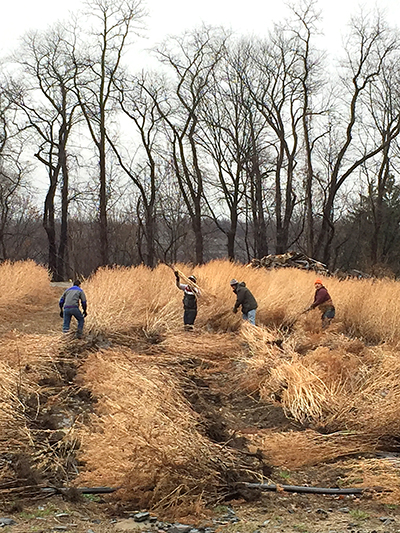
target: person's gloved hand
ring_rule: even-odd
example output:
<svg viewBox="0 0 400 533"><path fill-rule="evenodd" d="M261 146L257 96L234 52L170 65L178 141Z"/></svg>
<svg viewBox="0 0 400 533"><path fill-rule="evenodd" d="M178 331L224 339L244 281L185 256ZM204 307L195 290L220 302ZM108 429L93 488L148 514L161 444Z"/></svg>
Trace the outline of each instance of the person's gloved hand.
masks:
<svg viewBox="0 0 400 533"><path fill-rule="evenodd" d="M234 314L235 313L236 314L238 310L235 306L232 310Z"/></svg>
<svg viewBox="0 0 400 533"><path fill-rule="evenodd" d="M83 317L87 317L87 312L85 309L83 312Z"/></svg>
<svg viewBox="0 0 400 533"><path fill-rule="evenodd" d="M60 317L63 318L63 310L60 310Z"/></svg>
<svg viewBox="0 0 400 533"><path fill-rule="evenodd" d="M178 278L179 278L179 274L178 271L174 271L175 277Z"/></svg>

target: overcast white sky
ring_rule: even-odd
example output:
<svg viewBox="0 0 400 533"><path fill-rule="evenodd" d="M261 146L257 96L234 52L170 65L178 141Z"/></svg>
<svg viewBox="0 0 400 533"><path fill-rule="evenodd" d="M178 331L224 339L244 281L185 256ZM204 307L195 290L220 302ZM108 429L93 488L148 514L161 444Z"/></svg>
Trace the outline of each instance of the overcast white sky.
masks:
<svg viewBox="0 0 400 533"><path fill-rule="evenodd" d="M284 19L285 9L285 0L202 0L198 1L182 0L147 0L146 4L149 15L147 22L149 41L143 44L144 48L162 40L167 34L175 34L198 26L203 22L214 25L222 25L240 33L262 35L266 34L272 23ZM0 56L18 45L18 38L28 29L43 29L60 19L68 18L68 12L77 10L82 3L82 0L10 0L2 4L0 23ZM323 14L327 48L337 48L341 42L341 36L345 31L350 16L359 12L361 7L372 10L377 5L386 11L387 19L394 25L400 26L400 0L394 0L337 0L319 0L319 6Z"/></svg>

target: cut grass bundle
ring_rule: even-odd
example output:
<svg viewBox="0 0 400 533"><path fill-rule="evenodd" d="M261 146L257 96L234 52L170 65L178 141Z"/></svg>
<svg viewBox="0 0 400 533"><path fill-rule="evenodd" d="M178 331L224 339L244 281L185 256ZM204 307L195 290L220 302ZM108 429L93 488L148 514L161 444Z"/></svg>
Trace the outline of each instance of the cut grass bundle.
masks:
<svg viewBox="0 0 400 533"><path fill-rule="evenodd" d="M320 377L310 369L306 367L300 362L295 362L283 362L271 371L271 376L268 381L261 386L260 394L263 399L269 398L272 394L280 400L287 416L292 416L301 423L312 422L319 424L323 424L331 409L336 390L328 387Z"/></svg>
<svg viewBox="0 0 400 533"><path fill-rule="evenodd" d="M346 422L359 430L367 431L374 438L381 441L393 439L397 442L400 437L400 418L398 408L400 400L400 362L397 352L392 352L386 348L374 348L375 359L354 394L352 408L346 412Z"/></svg>
<svg viewBox="0 0 400 533"><path fill-rule="evenodd" d="M260 341L253 333L253 347L258 351L247 362L243 380L245 384L249 382L253 384L252 390L259 390L261 399L269 403L273 399L279 401L288 417L292 417L302 423L310 423L316 428L331 432L350 429L378 442L389 442L400 437L400 419L397 406L400 400L400 365L397 354L385 346L368 348L357 340L349 339L341 335L327 334L320 339L321 345L310 349L303 357L292 350L290 341L283 344L283 352ZM307 343L303 336L301 343ZM249 329L247 336L252 333Z"/></svg>
<svg viewBox="0 0 400 533"><path fill-rule="evenodd" d="M82 428L82 459L87 466L77 482L120 487L117 498L127 498L141 507L164 509L171 509L179 505L182 511L183 504L194 505L204 490L213 492L218 484L218 468L215 463L221 455L219 447L210 443L197 429L198 419L181 393L176 378L166 369L157 367L146 357L141 357L126 349L116 349L90 355L83 367L82 378L98 399L97 416L93 417L91 428Z"/></svg>
<svg viewBox="0 0 400 533"><path fill-rule="evenodd" d="M346 432L323 435L312 430L308 429L301 432L296 432L292 431L283 433L270 431L264 432L258 436L253 438L258 449L262 450L268 462L274 466L291 470L298 469L306 466L315 465L349 455L365 453L372 453L376 451L376 445L374 441L354 432ZM252 438L251 434L248 438Z"/></svg>
<svg viewBox="0 0 400 533"><path fill-rule="evenodd" d="M359 458L344 462L340 467L344 472L342 479L343 486L357 486L369 489L369 491L374 498L385 504L393 504L397 506L400 498L400 464L397 457L367 458Z"/></svg>
<svg viewBox="0 0 400 533"><path fill-rule="evenodd" d="M244 323L240 332L240 338L244 339L249 352L241 360L245 370L241 378L242 386L250 392L254 392L262 389L265 381L269 379L271 370L282 360L286 360L290 358L287 348L282 349L283 339L278 330L271 330L261 327L254 327L247 323ZM252 355L249 359L248 354Z"/></svg>
<svg viewBox="0 0 400 533"><path fill-rule="evenodd" d="M353 427L350 423L349 415L355 408L355 404L359 401L357 397L371 371L374 359L371 355L362 357L346 350L346 346L352 346L351 342L347 342L343 337L330 335L324 338L324 342L331 346L320 346L308 352L302 357L294 352L289 360L278 360L270 371L268 379L265 379L260 389L261 398L267 399L274 397L279 399L286 413L302 423L312 423L316 426L326 428L330 431L342 430Z"/></svg>

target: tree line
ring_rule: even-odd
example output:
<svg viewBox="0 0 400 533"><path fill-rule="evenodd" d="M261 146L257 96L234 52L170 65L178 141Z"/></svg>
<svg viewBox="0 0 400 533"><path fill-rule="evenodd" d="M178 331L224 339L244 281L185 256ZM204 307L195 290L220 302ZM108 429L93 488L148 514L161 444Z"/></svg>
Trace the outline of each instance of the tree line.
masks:
<svg viewBox="0 0 400 533"><path fill-rule="evenodd" d="M0 260L33 258L47 264L55 281L80 273L87 275L101 265L143 263L153 268L158 262L192 261L197 264L221 255L243 261L297 249L333 268L362 268L371 271L382 264L397 274L399 254L400 192L398 182L398 136L400 131L399 34L378 12L353 17L343 49L334 58L318 47L321 23L317 0L302 0L291 8L291 18L275 25L265 37L244 38L222 28L204 26L167 39L151 51L151 66L136 73L130 63L134 63L134 39L146 19L141 0L96 0L87 4L84 12L44 30L24 34L21 46L11 57L3 58L0 91ZM38 178L47 183L41 211L33 197Z"/></svg>

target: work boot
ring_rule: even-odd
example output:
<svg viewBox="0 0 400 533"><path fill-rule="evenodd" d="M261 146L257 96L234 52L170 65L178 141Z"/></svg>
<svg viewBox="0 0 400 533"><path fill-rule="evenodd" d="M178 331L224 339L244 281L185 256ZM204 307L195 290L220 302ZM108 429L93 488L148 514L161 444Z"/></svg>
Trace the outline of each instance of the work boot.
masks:
<svg viewBox="0 0 400 533"><path fill-rule="evenodd" d="M79 331L79 329L76 333L75 338L77 339L81 339L82 337L82 331Z"/></svg>

